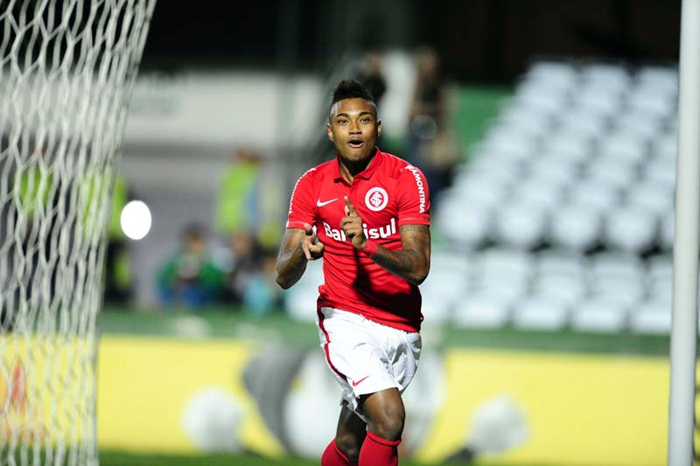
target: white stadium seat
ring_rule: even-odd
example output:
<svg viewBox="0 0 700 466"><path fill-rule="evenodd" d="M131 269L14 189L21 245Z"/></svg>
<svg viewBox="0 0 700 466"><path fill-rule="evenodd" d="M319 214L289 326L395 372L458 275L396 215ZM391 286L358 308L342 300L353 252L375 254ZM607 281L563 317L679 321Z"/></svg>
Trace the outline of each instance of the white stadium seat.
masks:
<svg viewBox="0 0 700 466"><path fill-rule="evenodd" d="M600 253L591 257L591 270L592 276L599 279L614 278L619 277L642 280L644 272L644 267L642 262L638 256L628 253L623 253L609 252L607 253Z"/></svg>
<svg viewBox="0 0 700 466"><path fill-rule="evenodd" d="M499 328L504 326L509 322L512 300L497 292L485 292L483 293L468 293L460 300L453 317L454 325L461 328Z"/></svg>
<svg viewBox="0 0 700 466"><path fill-rule="evenodd" d="M586 257L571 250L555 249L551 249L537 254L537 273L539 276L552 275L569 275L579 277L583 280L586 269L587 261Z"/></svg>
<svg viewBox="0 0 700 466"><path fill-rule="evenodd" d="M603 224L603 218L600 208L587 205L563 205L553 212L550 231L550 241L553 245L581 252L588 250L595 246L601 237Z"/></svg>
<svg viewBox="0 0 700 466"><path fill-rule="evenodd" d="M666 251L671 251L673 247L674 239L675 219L673 210L671 210L663 217L661 221L660 234L660 244L662 248Z"/></svg>
<svg viewBox="0 0 700 466"><path fill-rule="evenodd" d="M570 203L575 205L588 206L594 209L605 210L609 209L620 204L621 200L621 193L619 188L611 184L594 179L587 179L572 186L570 193Z"/></svg>
<svg viewBox="0 0 700 466"><path fill-rule="evenodd" d="M552 298L537 297L528 298L519 302L514 306L513 317L513 322L516 327L528 330L549 330L547 331L561 330L567 325L569 317L569 308L565 301Z"/></svg>
<svg viewBox="0 0 700 466"><path fill-rule="evenodd" d="M495 225L495 235L496 239L508 245L524 249L530 249L540 244L544 240L547 229L547 212L543 207L517 200L515 202L505 205L497 214Z"/></svg>
<svg viewBox="0 0 700 466"><path fill-rule="evenodd" d="M647 180L643 182L636 184L627 192L625 205L633 206L635 208L641 208L652 212L658 216L665 216L667 212L672 211L674 207L674 191L667 185Z"/></svg>
<svg viewBox="0 0 700 466"><path fill-rule="evenodd" d="M514 188L513 197L522 203L538 207L550 213L561 201L564 191L565 182L549 182L541 178L531 178L524 181Z"/></svg>
<svg viewBox="0 0 700 466"><path fill-rule="evenodd" d="M450 198L443 199L440 209L437 213L434 220L435 228L441 232L449 242L460 250L472 250L488 240L492 219L490 206L477 203L470 204L458 199Z"/></svg>
<svg viewBox="0 0 700 466"><path fill-rule="evenodd" d="M624 303L598 298L584 301L572 310L571 324L572 328L579 331L613 333L622 331L627 327L628 309Z"/></svg>
<svg viewBox="0 0 700 466"><path fill-rule="evenodd" d="M568 159L559 157L555 154L550 154L537 159L529 166L530 178L535 182L544 185L552 185L553 188L558 190L571 185L580 175L579 165L575 159Z"/></svg>
<svg viewBox="0 0 700 466"><path fill-rule="evenodd" d="M653 334L670 334L672 319L672 308L670 303L654 302L650 302L641 305L632 313L630 321L630 328L634 333Z"/></svg>
<svg viewBox="0 0 700 466"><path fill-rule="evenodd" d="M602 156L589 164L587 172L587 177L612 186L620 190L623 190L632 185L638 180L640 176L639 165L636 160L632 160L623 158L606 156Z"/></svg>
<svg viewBox="0 0 700 466"><path fill-rule="evenodd" d="M576 123L572 121L571 126L566 126L566 123L562 122L561 127L554 132L546 141L543 141L543 155L549 155L563 161L570 161L577 164L580 164L590 159L593 142L598 135L605 127L605 123L601 122L600 129L597 123L593 124L587 129L586 125L576 127Z"/></svg>
<svg viewBox="0 0 700 466"><path fill-rule="evenodd" d="M533 293L529 296L533 299L552 299L558 302L571 306L583 299L587 291L587 286L585 281L580 276L572 275L544 275L537 278L534 283L533 288Z"/></svg>
<svg viewBox="0 0 700 466"><path fill-rule="evenodd" d="M654 244L657 238L659 225L659 217L652 211L635 206L631 207L623 207L615 209L609 212L604 230L604 234L607 244L614 248L627 252L635 253L639 254L651 248Z"/></svg>

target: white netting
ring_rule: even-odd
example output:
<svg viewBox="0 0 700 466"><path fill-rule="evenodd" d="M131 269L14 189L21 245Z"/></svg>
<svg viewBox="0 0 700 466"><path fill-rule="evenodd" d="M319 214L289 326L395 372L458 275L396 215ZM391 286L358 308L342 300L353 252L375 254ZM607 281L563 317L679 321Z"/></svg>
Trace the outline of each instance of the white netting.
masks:
<svg viewBox="0 0 700 466"><path fill-rule="evenodd" d="M102 276L112 183L119 156L129 98L156 0L0 0L0 465L94 465L98 464L96 437L96 365L97 347L96 320L102 301Z"/></svg>

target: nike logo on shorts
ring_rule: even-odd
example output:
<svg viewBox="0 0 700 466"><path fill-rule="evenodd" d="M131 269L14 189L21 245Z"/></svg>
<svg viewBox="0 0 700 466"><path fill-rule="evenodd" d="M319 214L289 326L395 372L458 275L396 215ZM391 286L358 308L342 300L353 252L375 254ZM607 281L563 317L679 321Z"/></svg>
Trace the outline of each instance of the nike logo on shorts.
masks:
<svg viewBox="0 0 700 466"><path fill-rule="evenodd" d="M317 207L322 207L333 202L337 200L339 198L335 198L327 201L323 201L323 203L319 198L317 201Z"/></svg>
<svg viewBox="0 0 700 466"><path fill-rule="evenodd" d="M352 386L355 387L368 378L371 375L368 375L356 381L351 382Z"/></svg>

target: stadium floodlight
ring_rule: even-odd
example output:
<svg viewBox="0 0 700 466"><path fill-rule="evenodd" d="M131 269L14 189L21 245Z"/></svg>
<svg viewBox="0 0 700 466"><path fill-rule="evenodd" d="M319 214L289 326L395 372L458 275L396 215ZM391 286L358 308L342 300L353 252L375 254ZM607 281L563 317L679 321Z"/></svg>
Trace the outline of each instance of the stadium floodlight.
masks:
<svg viewBox="0 0 700 466"><path fill-rule="evenodd" d="M700 0L684 0L682 6L679 99L679 129L676 186L676 204L674 250L672 331L670 352L671 358L671 369L669 415L668 466L688 466L693 464L694 446L696 366L696 350L698 331L698 273L700 189L700 133L696 130L700 119L700 51Z"/></svg>
<svg viewBox="0 0 700 466"><path fill-rule="evenodd" d="M0 132L0 465L97 465L96 420L96 373L97 345L96 319L102 303L107 221L110 216L112 186L123 139L128 104L156 0L6 0L0 8Z"/></svg>

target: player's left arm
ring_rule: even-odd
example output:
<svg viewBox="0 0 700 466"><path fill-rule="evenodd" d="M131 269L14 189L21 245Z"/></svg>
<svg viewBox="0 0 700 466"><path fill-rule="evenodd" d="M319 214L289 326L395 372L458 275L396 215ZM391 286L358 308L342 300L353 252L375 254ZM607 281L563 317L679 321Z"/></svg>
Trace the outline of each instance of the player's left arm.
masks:
<svg viewBox="0 0 700 466"><path fill-rule="evenodd" d="M431 240L429 226L408 224L399 227L402 248L398 250L389 249L375 243L365 236L362 226L362 220L349 199L345 197L346 207L346 216L341 221L341 228L355 248L362 251L378 264L390 272L416 285L420 285L427 277L430 267Z"/></svg>
<svg viewBox="0 0 700 466"><path fill-rule="evenodd" d="M428 275L430 267L431 239L429 225L404 225L399 228L402 246L401 250L393 250L380 246L371 257L375 262L387 270L403 278L413 284L420 285Z"/></svg>

